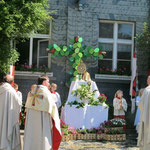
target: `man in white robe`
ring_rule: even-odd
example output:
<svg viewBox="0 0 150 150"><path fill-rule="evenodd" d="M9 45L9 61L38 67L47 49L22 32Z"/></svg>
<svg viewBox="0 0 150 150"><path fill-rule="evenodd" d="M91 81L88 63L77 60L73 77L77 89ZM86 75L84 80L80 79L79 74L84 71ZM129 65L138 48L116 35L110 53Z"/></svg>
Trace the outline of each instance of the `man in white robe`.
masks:
<svg viewBox="0 0 150 150"><path fill-rule="evenodd" d="M15 90L11 85L11 84L13 81L13 77L10 75L6 75L2 84L1 82L0 89L0 150L21 150L20 134L19 127L19 113L21 108L22 102L22 101L18 96Z"/></svg>
<svg viewBox="0 0 150 150"><path fill-rule="evenodd" d="M61 138L60 123L57 106L56 105L49 90L48 91L49 80L47 76L43 76L38 78L38 85L34 87L34 88L29 95L25 106L27 110L26 122L25 126L24 145L24 146L23 150L49 150L54 149L52 150L57 150L60 144Z"/></svg>
<svg viewBox="0 0 150 150"><path fill-rule="evenodd" d="M138 140L138 145L140 148L140 150L150 150L150 76L148 76L147 81L148 86L145 89L141 98L141 101L139 103L139 108L141 112L140 121L139 129Z"/></svg>

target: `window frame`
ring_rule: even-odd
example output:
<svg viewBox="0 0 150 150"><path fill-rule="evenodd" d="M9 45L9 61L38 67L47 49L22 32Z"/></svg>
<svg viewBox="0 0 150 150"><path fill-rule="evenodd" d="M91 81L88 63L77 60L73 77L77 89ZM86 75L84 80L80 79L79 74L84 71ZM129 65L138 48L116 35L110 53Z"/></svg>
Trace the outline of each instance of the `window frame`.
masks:
<svg viewBox="0 0 150 150"><path fill-rule="evenodd" d="M135 27L135 23L133 22L118 21L104 20L100 20L99 23L100 26L100 23L112 23L113 25L113 38L100 38L99 36L98 41L98 43L113 44L112 59L105 59L105 58L102 60L112 60L112 69L114 72L117 68L117 64L118 60L125 61L129 61L125 59L126 60L122 59L117 59L117 52L118 54L117 48L118 44L124 44L131 45L131 60L130 58L131 64L131 69L132 67L132 61L134 49L134 41ZM132 26L132 36L131 40L125 39L118 39L118 24L131 24ZM99 32L100 34L100 31Z"/></svg>
<svg viewBox="0 0 150 150"><path fill-rule="evenodd" d="M32 62L34 61L32 61L33 57L32 58L33 54L33 39L35 38L39 38L45 40L49 40L49 44L51 41L51 37L52 23L52 19L50 19L49 32L49 34L35 34L33 30L33 34L30 36L30 40L29 53L29 65L32 66ZM48 68L52 67L51 66L51 58L48 56L50 56L49 53L47 58L48 60ZM37 61L38 61L38 57L38 53L37 54ZM40 62L38 62L37 63L37 68L39 63ZM37 53L39 50L37 48Z"/></svg>

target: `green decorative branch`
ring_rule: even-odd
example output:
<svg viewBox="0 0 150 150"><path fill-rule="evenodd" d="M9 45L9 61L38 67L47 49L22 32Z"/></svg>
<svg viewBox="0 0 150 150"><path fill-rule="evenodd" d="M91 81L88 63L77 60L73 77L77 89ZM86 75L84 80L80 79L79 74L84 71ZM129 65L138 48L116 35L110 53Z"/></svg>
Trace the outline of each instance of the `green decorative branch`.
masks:
<svg viewBox="0 0 150 150"><path fill-rule="evenodd" d="M82 37L75 37L74 39L70 39L70 44L67 48L67 46L60 45L59 47L57 44L49 45L48 48L48 52L51 53L51 57L53 58L56 57L60 58L64 56L66 56L69 60L69 65L73 66L72 67L72 68L69 72L73 77L69 80L71 81L75 80L77 75L81 75L77 70L77 69L81 62L83 62L83 58L85 59L89 57L92 57L94 60L103 59L103 54L105 54L106 53L101 50L103 49L101 45L99 48L95 48L95 49L90 46L82 45L82 41L83 41Z"/></svg>

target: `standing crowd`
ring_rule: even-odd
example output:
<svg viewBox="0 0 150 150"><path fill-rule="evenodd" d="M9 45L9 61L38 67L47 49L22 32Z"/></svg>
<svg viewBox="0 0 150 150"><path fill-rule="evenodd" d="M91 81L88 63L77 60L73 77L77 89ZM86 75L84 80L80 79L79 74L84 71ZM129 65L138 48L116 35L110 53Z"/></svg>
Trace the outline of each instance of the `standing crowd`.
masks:
<svg viewBox="0 0 150 150"><path fill-rule="evenodd" d="M48 76L42 76L38 78L38 83L31 86L31 90L28 94L27 99L25 106L26 112L26 121L25 126L24 139L23 150L57 150L60 144L61 140L60 120L59 118L58 109L61 105L61 101L60 96L56 91L58 85L54 84L50 85ZM11 75L6 75L4 78L2 83L0 83L0 150L22 150L21 143L20 135L19 120L19 115L21 111L22 101L22 95L20 91L18 91L18 85L13 83L14 79Z"/></svg>
<svg viewBox="0 0 150 150"><path fill-rule="evenodd" d="M61 105L61 101L59 93L56 92L57 88L57 85L53 83L51 85L48 77L44 75L38 78L37 84L33 84L30 91L27 96L26 105L25 103L26 119L25 126L24 139L23 150L58 150L61 140L61 136L60 121L58 111ZM0 150L20 150L22 149L21 145L19 123L19 115L21 111L22 101L22 95L20 91L18 91L18 85L15 83L13 83L14 79L11 75L6 75L4 78L2 83L0 83ZM137 110L134 125L138 126L137 127L138 133L138 145L140 148L140 150L150 150L150 116L150 76L148 76L147 81L147 85L148 85L145 89L141 89L136 99ZM120 118L125 120L125 113L127 110L127 103L123 96L123 91L119 90L115 94L113 101L114 113L114 118ZM125 131L126 126L124 126Z"/></svg>

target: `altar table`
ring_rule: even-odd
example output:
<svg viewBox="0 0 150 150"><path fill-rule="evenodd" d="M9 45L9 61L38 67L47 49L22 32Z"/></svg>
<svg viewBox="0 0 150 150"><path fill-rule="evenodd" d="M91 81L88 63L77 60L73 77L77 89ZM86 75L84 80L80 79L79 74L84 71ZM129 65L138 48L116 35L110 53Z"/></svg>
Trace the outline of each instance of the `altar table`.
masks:
<svg viewBox="0 0 150 150"><path fill-rule="evenodd" d="M107 106L91 106L87 105L83 108L76 109L76 105L72 105L72 107L68 105L65 105L64 112L64 120L66 124L67 124L71 127L73 127L77 129L80 128L85 129L83 128L89 129L99 127L100 124L108 120L108 108L105 107Z"/></svg>

